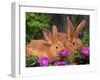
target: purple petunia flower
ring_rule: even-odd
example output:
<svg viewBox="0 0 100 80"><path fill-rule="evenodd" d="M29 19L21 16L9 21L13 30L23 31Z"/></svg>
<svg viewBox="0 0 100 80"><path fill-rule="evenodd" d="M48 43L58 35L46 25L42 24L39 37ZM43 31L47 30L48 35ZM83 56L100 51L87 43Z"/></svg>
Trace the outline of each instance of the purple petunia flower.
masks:
<svg viewBox="0 0 100 80"><path fill-rule="evenodd" d="M41 66L48 66L49 64L50 59L47 57L41 57L39 60L40 67Z"/></svg>
<svg viewBox="0 0 100 80"><path fill-rule="evenodd" d="M82 51L83 55L88 56L89 56L89 48L87 47L83 48Z"/></svg>
<svg viewBox="0 0 100 80"><path fill-rule="evenodd" d="M58 61L54 62L54 65L67 65L67 62L63 61Z"/></svg>
<svg viewBox="0 0 100 80"><path fill-rule="evenodd" d="M69 55L69 52L66 50L64 50L60 55L62 56L60 57L65 57Z"/></svg>

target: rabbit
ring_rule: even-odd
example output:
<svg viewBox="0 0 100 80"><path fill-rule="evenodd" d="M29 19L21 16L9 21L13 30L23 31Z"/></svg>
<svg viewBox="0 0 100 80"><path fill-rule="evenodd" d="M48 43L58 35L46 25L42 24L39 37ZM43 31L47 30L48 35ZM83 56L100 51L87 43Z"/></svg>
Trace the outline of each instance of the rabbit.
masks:
<svg viewBox="0 0 100 80"><path fill-rule="evenodd" d="M73 26L73 25L70 19L69 18L68 16L67 19L67 29L65 30L67 30L65 33L59 32L58 33L59 38L58 36L59 39L63 44L65 48L69 53L69 56L73 58L74 61L74 55L77 50L82 50L82 49L84 46L81 39L79 37L80 32L85 26L85 22L86 24L85 20L82 20L78 26L77 26L75 30Z"/></svg>
<svg viewBox="0 0 100 80"><path fill-rule="evenodd" d="M58 37L60 41L64 44L65 48L71 53L74 53L76 49L77 50L81 50L84 46L81 39L79 37L80 32L85 26L85 22L86 24L85 20L82 20L79 25L78 25L76 29L74 29L73 25L70 19L69 18L68 16L67 19L67 29L65 30L68 30L64 33L60 32L58 32L58 36L60 37Z"/></svg>
<svg viewBox="0 0 100 80"><path fill-rule="evenodd" d="M55 26L53 26L52 30L52 34L49 30L45 29L43 29L43 31L44 39L38 40L32 40L30 43L26 45L26 55L38 56L39 58L43 57L47 57L54 60L54 59L58 59L59 55L59 53L60 53L64 50L64 46L62 42L59 40L58 39L58 34L57 27Z"/></svg>
<svg viewBox="0 0 100 80"><path fill-rule="evenodd" d="M85 22L86 24L85 20L82 20L78 26L77 26L75 30L73 26L73 25L70 19L69 18L68 16L67 19L68 22L67 27L67 39L65 45L67 49L68 45L71 45L70 46L69 50L71 54L72 53L75 53L76 50L81 50L84 46L82 41L79 37L79 35L81 31L85 26ZM70 43L71 44L69 44L69 43Z"/></svg>

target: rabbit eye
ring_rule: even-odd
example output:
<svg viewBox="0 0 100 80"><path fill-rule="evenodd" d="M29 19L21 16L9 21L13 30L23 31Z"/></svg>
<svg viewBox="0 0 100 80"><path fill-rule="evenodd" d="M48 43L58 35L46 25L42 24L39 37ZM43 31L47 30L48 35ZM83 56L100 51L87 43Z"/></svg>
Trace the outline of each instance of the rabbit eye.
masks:
<svg viewBox="0 0 100 80"><path fill-rule="evenodd" d="M73 42L73 45L75 45L75 42Z"/></svg>
<svg viewBox="0 0 100 80"><path fill-rule="evenodd" d="M58 49L58 46L56 46L56 49Z"/></svg>

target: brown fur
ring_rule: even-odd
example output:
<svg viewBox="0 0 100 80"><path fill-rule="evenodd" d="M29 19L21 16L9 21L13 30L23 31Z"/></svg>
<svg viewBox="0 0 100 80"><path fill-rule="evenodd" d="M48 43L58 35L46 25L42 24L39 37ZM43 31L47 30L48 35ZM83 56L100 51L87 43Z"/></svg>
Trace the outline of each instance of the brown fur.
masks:
<svg viewBox="0 0 100 80"><path fill-rule="evenodd" d="M52 35L51 32L46 29L43 30L44 38L46 39L42 40L33 40L27 45L26 46L26 52L29 57L29 55L41 57L46 56L50 58L55 58L59 56L59 52L60 53L64 50L64 46L62 42L58 40L58 36L57 29L55 26L53 26Z"/></svg>
<svg viewBox="0 0 100 80"><path fill-rule="evenodd" d="M66 28L67 32L65 33L60 33L62 32L57 33L59 34L59 40L62 41L62 42L64 45L66 49L67 50L68 50L70 54L74 54L76 50L81 50L84 46L80 38L79 39L79 35L81 31L85 26L85 20L82 20L79 25L78 25L76 29L74 29L73 25L70 19L69 18L68 16L67 18L67 28L66 26L67 30Z"/></svg>

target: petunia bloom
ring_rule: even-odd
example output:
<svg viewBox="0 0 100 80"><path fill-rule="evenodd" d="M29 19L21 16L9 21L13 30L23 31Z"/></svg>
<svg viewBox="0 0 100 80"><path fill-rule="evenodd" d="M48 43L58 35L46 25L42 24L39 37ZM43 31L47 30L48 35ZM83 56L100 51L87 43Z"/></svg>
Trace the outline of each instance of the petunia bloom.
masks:
<svg viewBox="0 0 100 80"><path fill-rule="evenodd" d="M89 48L87 47L83 48L82 51L83 55L88 56L89 56Z"/></svg>
<svg viewBox="0 0 100 80"><path fill-rule="evenodd" d="M60 55L62 56L60 57L65 57L69 55L69 52L66 50L64 50Z"/></svg>
<svg viewBox="0 0 100 80"><path fill-rule="evenodd" d="M54 62L54 65L67 65L67 62L63 61L58 61Z"/></svg>
<svg viewBox="0 0 100 80"><path fill-rule="evenodd" d="M40 67L41 66L48 66L49 64L50 59L47 57L41 57L39 60Z"/></svg>

